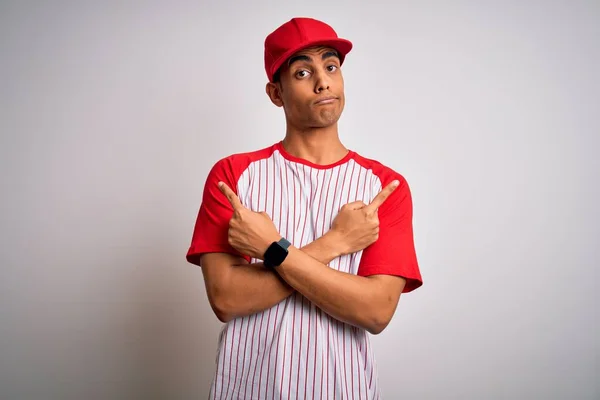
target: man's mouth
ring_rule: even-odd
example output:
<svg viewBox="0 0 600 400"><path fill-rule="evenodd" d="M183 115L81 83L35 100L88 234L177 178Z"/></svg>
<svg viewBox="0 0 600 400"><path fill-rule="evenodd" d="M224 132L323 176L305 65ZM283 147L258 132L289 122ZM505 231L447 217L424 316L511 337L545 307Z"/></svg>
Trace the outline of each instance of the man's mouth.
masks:
<svg viewBox="0 0 600 400"><path fill-rule="evenodd" d="M328 104L332 103L337 100L337 97L331 96L327 96L329 97L325 97L318 100L313 104L317 105L321 105Z"/></svg>

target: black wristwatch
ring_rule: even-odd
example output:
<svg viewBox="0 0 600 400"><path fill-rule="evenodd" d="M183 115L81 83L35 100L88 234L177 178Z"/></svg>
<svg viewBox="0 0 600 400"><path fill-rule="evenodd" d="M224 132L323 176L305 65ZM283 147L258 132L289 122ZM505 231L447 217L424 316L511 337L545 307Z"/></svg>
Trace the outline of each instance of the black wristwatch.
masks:
<svg viewBox="0 0 600 400"><path fill-rule="evenodd" d="M289 241L283 238L278 241L271 244L266 251L264 255L264 266L269 268L273 268L278 266L282 264L288 254L288 249L291 244Z"/></svg>

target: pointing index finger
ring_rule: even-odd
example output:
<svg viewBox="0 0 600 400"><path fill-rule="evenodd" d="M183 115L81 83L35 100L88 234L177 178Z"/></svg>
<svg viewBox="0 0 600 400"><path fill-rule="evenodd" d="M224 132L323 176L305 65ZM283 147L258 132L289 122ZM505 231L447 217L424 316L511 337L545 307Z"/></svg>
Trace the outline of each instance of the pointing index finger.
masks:
<svg viewBox="0 0 600 400"><path fill-rule="evenodd" d="M389 184L379 192L369 205L366 206L367 212L371 213L377 211L378 209L385 201L398 186L400 181L395 180Z"/></svg>
<svg viewBox="0 0 600 400"><path fill-rule="evenodd" d="M223 182L218 182L218 186L222 193L225 195L229 202L232 206L234 210L240 209L244 207L239 198L228 185Z"/></svg>

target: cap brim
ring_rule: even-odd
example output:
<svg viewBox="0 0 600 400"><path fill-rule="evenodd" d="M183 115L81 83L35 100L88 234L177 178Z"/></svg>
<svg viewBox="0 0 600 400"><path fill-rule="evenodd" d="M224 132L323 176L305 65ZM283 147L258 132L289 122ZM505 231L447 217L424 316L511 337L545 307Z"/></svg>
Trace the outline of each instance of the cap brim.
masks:
<svg viewBox="0 0 600 400"><path fill-rule="evenodd" d="M272 83L274 74L278 71L285 61L298 52L304 49L315 46L323 46L330 47L338 51L340 58L340 65L343 63L346 56L352 49L353 45L350 41L342 38L335 39L327 38L329 39L317 40L313 40L307 43L304 43L300 46L290 49L279 57L271 66L271 71L269 71L269 79Z"/></svg>

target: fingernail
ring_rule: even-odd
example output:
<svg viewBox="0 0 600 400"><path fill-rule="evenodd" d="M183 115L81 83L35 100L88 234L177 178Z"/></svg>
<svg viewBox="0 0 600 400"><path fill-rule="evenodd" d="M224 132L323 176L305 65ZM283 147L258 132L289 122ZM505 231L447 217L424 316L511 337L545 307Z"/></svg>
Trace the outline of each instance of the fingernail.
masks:
<svg viewBox="0 0 600 400"><path fill-rule="evenodd" d="M394 180L392 183L392 184L394 187L399 185L399 181L398 180Z"/></svg>

